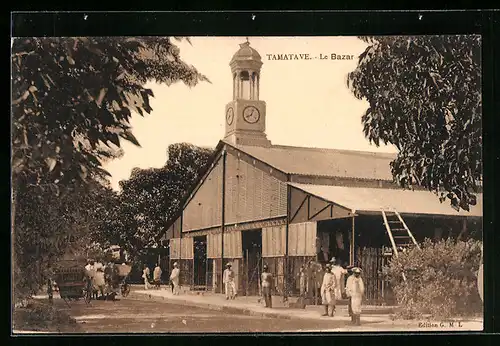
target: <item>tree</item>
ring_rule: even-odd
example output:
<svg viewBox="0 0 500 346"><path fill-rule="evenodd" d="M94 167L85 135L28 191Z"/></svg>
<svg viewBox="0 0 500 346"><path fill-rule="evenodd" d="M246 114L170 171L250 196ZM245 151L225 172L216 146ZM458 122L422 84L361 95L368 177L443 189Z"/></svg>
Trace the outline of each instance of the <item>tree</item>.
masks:
<svg viewBox="0 0 500 346"><path fill-rule="evenodd" d="M15 218L14 249L17 264L20 270L16 287L19 295L28 294L36 291L42 279L57 259L67 253L73 253L79 250L88 238L93 215L92 211L96 206L94 197L101 186L97 183L92 187L80 185L56 195L50 190L41 191L36 186L26 187L18 191L18 209L22 214Z"/></svg>
<svg viewBox="0 0 500 346"><path fill-rule="evenodd" d="M30 261L25 261L19 257L26 255L28 244L19 240L42 235L41 229L46 229L43 234L46 240L57 244L66 231L57 232L49 220L37 219L40 226L29 228L28 215L46 212L52 215L58 215L58 208L54 209L52 214L48 211L58 198L63 201L76 193L87 194L96 181L104 181L109 174L102 168L102 163L119 155L120 139L139 145L131 131L129 121L134 111L142 115L152 111L149 101L153 94L151 90L144 87L148 80L168 84L181 81L190 87L208 79L181 60L178 48L169 37L123 37L101 38L76 37L72 38L21 38L13 40L11 57L12 71L12 224L15 233L14 282L17 276L28 273ZM31 204L19 198L30 200L38 195L43 196L38 204ZM15 207L18 203L23 205L22 209Z"/></svg>
<svg viewBox="0 0 500 346"><path fill-rule="evenodd" d="M438 194L441 201L449 199L453 208L469 210L469 206L477 204L475 195L480 189L482 178L481 87L481 41L479 36L396 36L360 37L370 45L360 56L357 69L348 74L347 84L358 99L366 99L370 104L362 119L365 136L377 146L382 142L393 145L400 151L391 165L393 176L402 187L422 186Z"/></svg>
<svg viewBox="0 0 500 346"><path fill-rule="evenodd" d="M202 148L186 143L171 144L168 149L168 160L164 167L144 169L133 168L130 179L120 182L121 192L119 196L119 204L115 211L119 214L112 223L106 226L111 232L106 234L111 241L117 241L118 245L122 246L134 257L146 248L159 246L162 237L166 231L166 224L180 209L182 199L202 173L213 153L212 149Z"/></svg>
<svg viewBox="0 0 500 346"><path fill-rule="evenodd" d="M118 37L100 38L78 37L74 38L24 38L14 40L11 58L12 66L13 174L30 171L38 181L43 178L45 183L62 182L72 182L86 178L91 171L106 174L102 169L101 160L110 157L109 152L102 147L120 147L120 138L139 145L130 128L129 121L134 111L140 114L150 113L152 109L149 103L152 91L143 86L149 80L169 84L179 81L191 86L208 79L180 59L179 50L168 37L149 37L133 38Z"/></svg>

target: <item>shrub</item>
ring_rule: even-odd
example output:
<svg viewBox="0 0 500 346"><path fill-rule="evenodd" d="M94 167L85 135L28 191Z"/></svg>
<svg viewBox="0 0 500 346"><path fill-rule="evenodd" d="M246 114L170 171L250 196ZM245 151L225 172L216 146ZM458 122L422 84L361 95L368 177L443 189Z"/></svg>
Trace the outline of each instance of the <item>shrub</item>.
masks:
<svg viewBox="0 0 500 346"><path fill-rule="evenodd" d="M29 300L26 306L14 308L13 315L13 328L21 330L33 330L38 331L42 330L55 331L62 331L66 330L73 331L77 331L78 327L75 320L65 312L59 310L53 306L48 304L33 300Z"/></svg>
<svg viewBox="0 0 500 346"><path fill-rule="evenodd" d="M396 318L412 319L420 318L425 314L429 314L435 318L446 318L473 314L482 311L482 305L477 288L477 273L481 259L481 242L470 240L466 242L456 242L450 239L434 243L426 239L420 248L411 248L391 259L388 267L384 268L392 287L400 309Z"/></svg>

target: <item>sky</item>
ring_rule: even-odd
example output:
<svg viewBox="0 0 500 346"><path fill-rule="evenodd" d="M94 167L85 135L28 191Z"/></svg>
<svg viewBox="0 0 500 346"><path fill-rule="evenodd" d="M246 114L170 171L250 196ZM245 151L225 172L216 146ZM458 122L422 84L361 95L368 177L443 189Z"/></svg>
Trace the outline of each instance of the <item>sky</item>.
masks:
<svg viewBox="0 0 500 346"><path fill-rule="evenodd" d="M396 149L391 146L375 147L364 137L361 117L369 105L366 101L356 99L346 85L347 74L356 68L359 55L365 50L367 44L355 37L248 37L250 45L260 53L263 63L261 70L260 93L259 98L266 102L266 134L272 144L396 153ZM143 117L137 114L131 120L132 131L140 143L141 148L122 141L124 156L107 164L105 168L111 173L112 188L119 190L119 180L128 179L133 168L163 167L167 160L167 149L170 144L184 142L206 147L215 147L224 134L225 126L225 105L232 100L232 79L229 62L241 43L246 41L246 37L190 37L191 45L186 41L176 42L180 50L181 58L209 78L211 83L203 82L192 88L180 83L169 86L152 83L146 85L155 93L151 103L153 111ZM278 60L268 59L268 54L309 54L310 60ZM331 53L352 57L348 60L331 60ZM328 59L320 59L320 54L329 57Z"/></svg>

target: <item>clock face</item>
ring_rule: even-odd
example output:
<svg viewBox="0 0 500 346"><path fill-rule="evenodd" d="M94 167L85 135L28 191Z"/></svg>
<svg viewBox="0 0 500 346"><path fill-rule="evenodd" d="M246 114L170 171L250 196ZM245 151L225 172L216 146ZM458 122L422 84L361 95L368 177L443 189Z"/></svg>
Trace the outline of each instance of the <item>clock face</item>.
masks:
<svg viewBox="0 0 500 346"><path fill-rule="evenodd" d="M228 108L226 115L226 120L228 125L231 125L234 119L234 112L233 108Z"/></svg>
<svg viewBox="0 0 500 346"><path fill-rule="evenodd" d="M252 106L249 106L245 108L243 112L243 117L245 121L252 124L257 122L260 118L260 114L258 109L256 107Z"/></svg>

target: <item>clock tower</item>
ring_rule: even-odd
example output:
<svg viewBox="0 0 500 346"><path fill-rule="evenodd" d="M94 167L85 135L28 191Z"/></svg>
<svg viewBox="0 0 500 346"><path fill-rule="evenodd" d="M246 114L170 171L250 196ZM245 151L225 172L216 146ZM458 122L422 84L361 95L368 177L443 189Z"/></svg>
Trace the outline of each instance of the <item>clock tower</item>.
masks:
<svg viewBox="0 0 500 346"><path fill-rule="evenodd" d="M233 82L233 100L226 105L225 112L225 140L236 145L265 146L271 146L271 142L267 138L265 132L265 127L266 105L264 101L259 100L260 70L263 63L259 54L256 50L251 47L248 40L244 43L240 44L240 48L234 55L231 60L230 64Z"/></svg>

